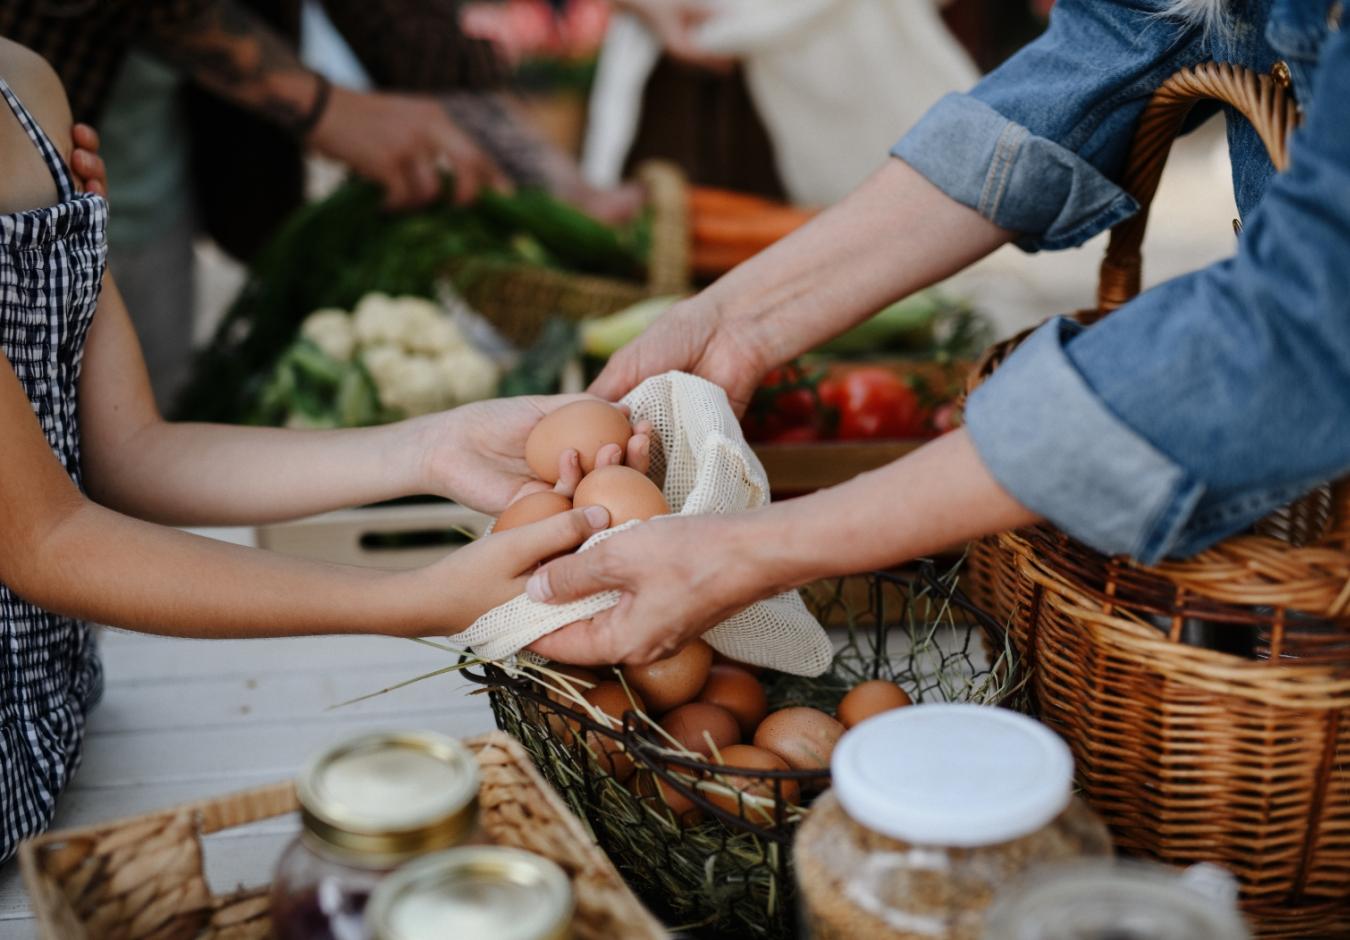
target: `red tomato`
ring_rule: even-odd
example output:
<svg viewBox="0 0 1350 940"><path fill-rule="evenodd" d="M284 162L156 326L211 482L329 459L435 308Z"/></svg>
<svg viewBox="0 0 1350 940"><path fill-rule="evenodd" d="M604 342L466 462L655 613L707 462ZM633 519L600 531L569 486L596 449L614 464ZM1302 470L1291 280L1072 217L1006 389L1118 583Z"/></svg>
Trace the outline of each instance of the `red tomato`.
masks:
<svg viewBox="0 0 1350 940"><path fill-rule="evenodd" d="M836 409L839 415L837 436L841 439L887 439L920 436L924 433L922 408L914 391L895 372L879 367L859 367L835 376L821 383L819 391L822 402Z"/></svg>
<svg viewBox="0 0 1350 940"><path fill-rule="evenodd" d="M767 442L780 444L797 443L808 443L820 440L820 432L814 426L807 425L786 429L769 438Z"/></svg>
<svg viewBox="0 0 1350 940"><path fill-rule="evenodd" d="M775 412L783 416L789 424L794 424L810 422L815 416L817 409L817 400L811 389L803 388L797 388L781 392L774 396L772 407Z"/></svg>
<svg viewBox="0 0 1350 940"><path fill-rule="evenodd" d="M754 442L777 441L782 433L797 432L794 437L800 440L808 432L814 434L820 415L814 384L797 365L791 363L769 372L755 393L750 406L742 420L742 427L748 440Z"/></svg>

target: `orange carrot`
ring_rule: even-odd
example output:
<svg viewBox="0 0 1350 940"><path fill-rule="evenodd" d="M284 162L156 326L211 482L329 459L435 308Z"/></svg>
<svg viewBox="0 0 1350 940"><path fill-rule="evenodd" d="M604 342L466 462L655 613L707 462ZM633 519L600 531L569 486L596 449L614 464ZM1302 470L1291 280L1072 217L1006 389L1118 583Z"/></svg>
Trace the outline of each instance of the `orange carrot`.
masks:
<svg viewBox="0 0 1350 940"><path fill-rule="evenodd" d="M696 215L703 214L742 211L751 211L781 205L763 197L713 187L691 186L688 191L688 204L691 212Z"/></svg>
<svg viewBox="0 0 1350 940"><path fill-rule="evenodd" d="M694 216L691 221L692 234L695 241L722 244L757 244L764 247L791 233L811 219L813 213L786 207L778 207L752 214L734 215L712 215Z"/></svg>
<svg viewBox="0 0 1350 940"><path fill-rule="evenodd" d="M705 243L695 243L692 247L690 260L693 273L700 277L715 277L723 274L752 257L760 251L760 247L739 245L712 245Z"/></svg>

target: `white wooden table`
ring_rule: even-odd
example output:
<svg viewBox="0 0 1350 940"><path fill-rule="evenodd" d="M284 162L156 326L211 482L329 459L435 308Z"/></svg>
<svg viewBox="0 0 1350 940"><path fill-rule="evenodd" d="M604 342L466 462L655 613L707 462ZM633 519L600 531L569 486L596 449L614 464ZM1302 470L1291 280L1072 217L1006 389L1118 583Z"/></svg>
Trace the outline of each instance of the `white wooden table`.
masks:
<svg viewBox="0 0 1350 940"><path fill-rule="evenodd" d="M426 728L464 737L490 730L493 724L485 694L471 696L472 684L451 673L353 705L332 709L334 705L450 664L454 658L410 641L379 637L322 637L279 640L207 641L160 638L104 629L101 641L106 677L105 697L91 717L83 764L59 805L54 827L70 827L149 811L291 777L314 750L351 734L373 729ZM288 818L214 836L206 851L208 878L217 890L265 882L278 852L293 833L297 822ZM15 861L0 867L0 940L27 940L36 934Z"/></svg>

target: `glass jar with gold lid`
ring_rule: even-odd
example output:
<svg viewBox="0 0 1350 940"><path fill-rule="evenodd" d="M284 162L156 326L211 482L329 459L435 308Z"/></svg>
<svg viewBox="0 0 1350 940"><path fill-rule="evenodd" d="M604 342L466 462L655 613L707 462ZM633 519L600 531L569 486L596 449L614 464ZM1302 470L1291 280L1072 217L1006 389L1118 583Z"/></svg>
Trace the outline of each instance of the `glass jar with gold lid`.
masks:
<svg viewBox="0 0 1350 940"><path fill-rule="evenodd" d="M480 780L477 764L469 750L452 738L429 732L382 732L360 736L324 750L308 764L297 779L296 790L301 809L302 831L284 852L275 872L271 900L274 935L279 940L366 940L364 909L377 884L391 871L415 857L480 840L477 800Z"/></svg>
<svg viewBox="0 0 1350 940"><path fill-rule="evenodd" d="M532 853L502 846L460 847L412 862L382 882L372 897L367 913L369 935L376 940L447 940L451 938L483 938L487 940L569 940L574 904L570 880L558 865Z"/></svg>

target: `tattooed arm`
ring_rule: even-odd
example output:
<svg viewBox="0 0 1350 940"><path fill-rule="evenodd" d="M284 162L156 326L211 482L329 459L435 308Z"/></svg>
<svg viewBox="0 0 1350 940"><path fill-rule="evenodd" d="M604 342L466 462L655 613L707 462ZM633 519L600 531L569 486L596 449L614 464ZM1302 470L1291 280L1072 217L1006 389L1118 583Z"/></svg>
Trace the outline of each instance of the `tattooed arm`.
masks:
<svg viewBox="0 0 1350 940"><path fill-rule="evenodd" d="M441 192L441 171L453 173L457 200L468 201L484 186L509 186L507 178L435 100L420 96L358 92L328 85L324 79L303 65L287 42L258 17L232 0L207 3L189 16L158 21L143 40L147 46L204 87L304 137L308 144L385 187L389 207L405 207L432 202Z"/></svg>
<svg viewBox="0 0 1350 940"><path fill-rule="evenodd" d="M143 38L145 45L202 86L291 130L301 132L316 106L322 107L323 79L301 63L287 41L258 16L232 0L201 4L189 15L151 21L151 32Z"/></svg>

